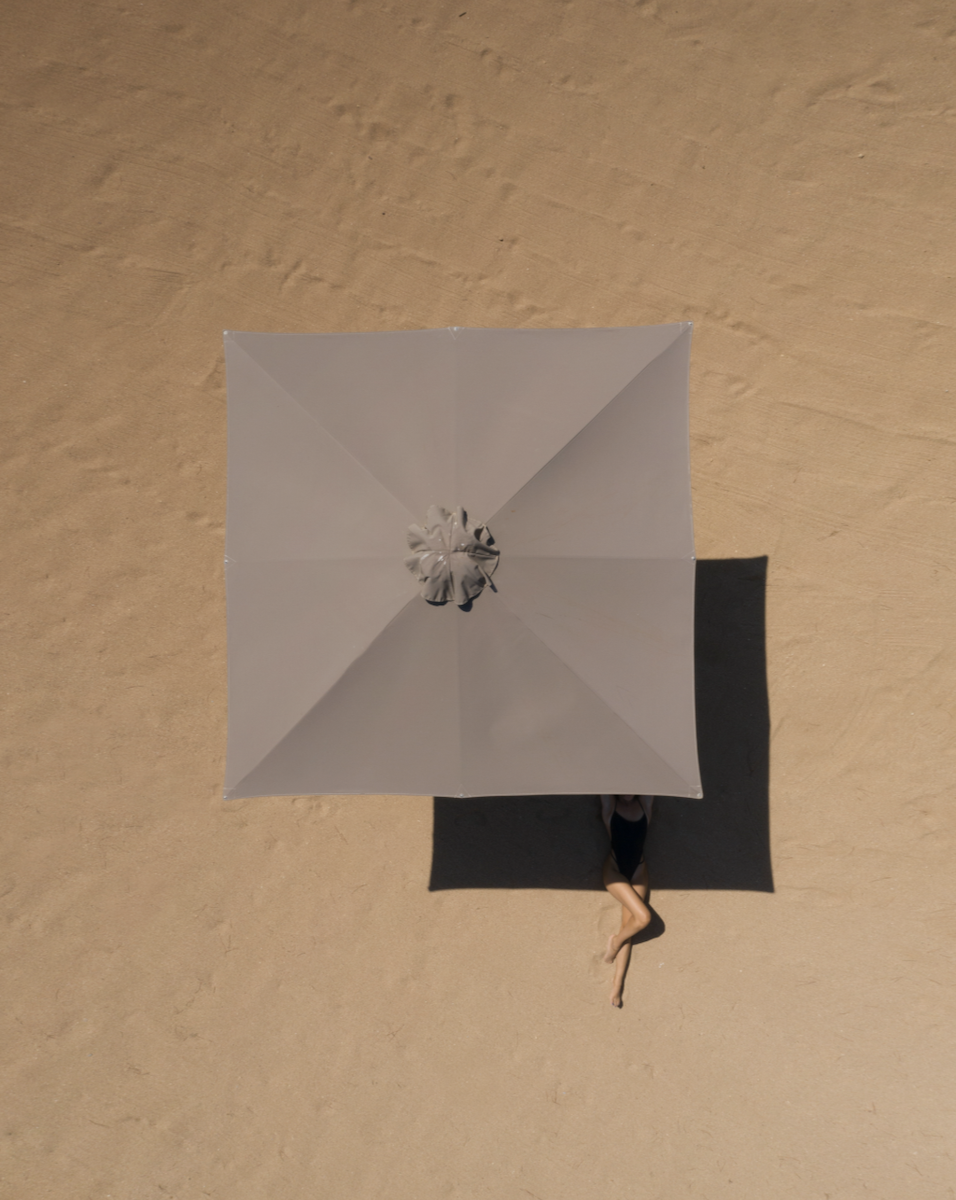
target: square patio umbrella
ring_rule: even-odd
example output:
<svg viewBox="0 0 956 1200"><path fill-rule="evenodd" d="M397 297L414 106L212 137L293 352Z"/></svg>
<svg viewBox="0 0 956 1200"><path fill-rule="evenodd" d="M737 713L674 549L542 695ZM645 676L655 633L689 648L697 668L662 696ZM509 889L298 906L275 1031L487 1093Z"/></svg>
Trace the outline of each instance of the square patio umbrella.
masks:
<svg viewBox="0 0 956 1200"><path fill-rule="evenodd" d="M701 796L696 746L693 663L694 558L689 479L688 378L691 325L684 324L612 329L532 330L445 329L390 333L288 334L226 332L229 424L227 555L229 718L225 797L335 793L396 793L450 796L621 793Z"/></svg>

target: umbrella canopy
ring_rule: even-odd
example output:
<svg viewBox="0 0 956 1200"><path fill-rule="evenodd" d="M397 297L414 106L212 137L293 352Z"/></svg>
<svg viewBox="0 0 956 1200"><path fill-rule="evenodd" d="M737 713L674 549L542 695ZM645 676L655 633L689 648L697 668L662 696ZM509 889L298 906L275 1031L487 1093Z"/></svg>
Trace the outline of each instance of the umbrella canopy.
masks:
<svg viewBox="0 0 956 1200"><path fill-rule="evenodd" d="M688 373L691 326L685 323L650 327L545 331L460 329L358 334L225 333L229 416L227 551L230 710L225 796L332 793L475 795L634 793L699 796L693 677L694 561L688 454Z"/></svg>

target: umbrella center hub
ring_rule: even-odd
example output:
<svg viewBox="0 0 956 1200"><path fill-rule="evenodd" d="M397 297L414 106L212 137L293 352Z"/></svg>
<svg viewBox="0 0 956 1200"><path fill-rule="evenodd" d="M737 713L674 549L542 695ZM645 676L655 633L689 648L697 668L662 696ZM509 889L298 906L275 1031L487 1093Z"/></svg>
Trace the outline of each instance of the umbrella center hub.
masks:
<svg viewBox="0 0 956 1200"><path fill-rule="evenodd" d="M460 605L468 604L489 582L498 562L499 551L492 545L493 540L486 526L470 522L461 506L452 512L433 504L429 508L424 525L409 525L407 540L412 553L403 561L421 585L420 593L428 603L443 604L453 600Z"/></svg>

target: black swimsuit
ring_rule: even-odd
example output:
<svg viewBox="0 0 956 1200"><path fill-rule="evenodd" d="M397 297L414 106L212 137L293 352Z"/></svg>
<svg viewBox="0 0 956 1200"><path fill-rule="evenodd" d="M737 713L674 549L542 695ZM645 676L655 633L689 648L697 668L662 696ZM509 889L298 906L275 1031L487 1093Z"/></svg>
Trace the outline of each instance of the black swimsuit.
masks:
<svg viewBox="0 0 956 1200"><path fill-rule="evenodd" d="M646 813L637 821L629 821L615 810L610 819L610 832L612 853L620 871L628 880L632 878L643 858L643 849L648 826Z"/></svg>

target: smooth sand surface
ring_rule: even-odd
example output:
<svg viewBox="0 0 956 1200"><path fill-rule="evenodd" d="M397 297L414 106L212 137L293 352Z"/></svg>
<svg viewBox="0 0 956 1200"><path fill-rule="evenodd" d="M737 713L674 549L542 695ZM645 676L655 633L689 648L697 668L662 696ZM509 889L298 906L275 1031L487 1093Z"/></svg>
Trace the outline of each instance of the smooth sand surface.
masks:
<svg viewBox="0 0 956 1200"><path fill-rule="evenodd" d="M358 1L9 0L3 15L4 535L3 1121L3 1200L440 1200L937 1200L954 1196L953 597L956 19L947 3L544 0ZM692 450L700 558L768 558L766 646L772 731L769 801L775 892L696 887L653 894L665 933L635 950L622 1012L611 1009L602 950L619 914L605 893L583 887L430 890L432 799L313 797L221 802L226 700L222 556L226 419L221 330L374 330L454 325L550 327L652 323L693 319Z"/></svg>

